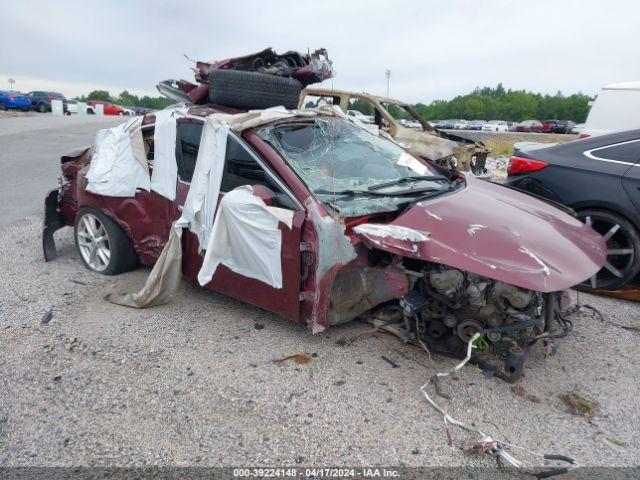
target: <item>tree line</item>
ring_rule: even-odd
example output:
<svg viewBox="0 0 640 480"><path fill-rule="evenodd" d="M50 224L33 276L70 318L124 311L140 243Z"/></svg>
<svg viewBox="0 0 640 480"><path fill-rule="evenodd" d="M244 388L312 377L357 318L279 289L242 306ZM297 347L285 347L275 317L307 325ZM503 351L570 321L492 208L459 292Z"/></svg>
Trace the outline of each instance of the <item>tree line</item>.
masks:
<svg viewBox="0 0 640 480"><path fill-rule="evenodd" d="M136 95L130 93L126 90L121 92L117 97L112 97L108 91L104 90L95 90L84 96L78 96L76 100L83 102L91 100L106 101L122 106L129 107L140 107L154 109L162 109L176 102L164 97L153 97L147 96L139 97Z"/></svg>
<svg viewBox="0 0 640 480"><path fill-rule="evenodd" d="M436 120L456 118L471 120L475 119L492 120L520 121L530 119L544 120L553 119L571 120L577 123L585 122L589 109L589 104L594 98L584 94L578 93L566 96L559 91L554 95L534 93L523 90L506 90L501 83L494 88L489 87L477 88L471 93L455 97L451 100L436 100L428 105L420 103L415 105L416 110L427 119Z"/></svg>
<svg viewBox="0 0 640 480"><path fill-rule="evenodd" d="M451 100L436 100L427 105L422 103L414 105L415 109L428 120L438 120L454 118L492 120L520 121L530 119L537 119L542 121L546 119L567 119L579 123L584 122L589 111L589 104L594 98L581 93L565 96L560 91L553 95L535 93L522 90L506 90L501 83L494 88L489 87L477 88L469 94L457 96ZM77 97L78 101L101 100L128 107L134 106L155 109L162 109L176 102L164 97L137 96L125 90L116 97L112 97L107 90L94 90L87 95ZM367 102L357 102L349 107L369 115L373 114L371 107ZM409 116L398 109L398 117Z"/></svg>

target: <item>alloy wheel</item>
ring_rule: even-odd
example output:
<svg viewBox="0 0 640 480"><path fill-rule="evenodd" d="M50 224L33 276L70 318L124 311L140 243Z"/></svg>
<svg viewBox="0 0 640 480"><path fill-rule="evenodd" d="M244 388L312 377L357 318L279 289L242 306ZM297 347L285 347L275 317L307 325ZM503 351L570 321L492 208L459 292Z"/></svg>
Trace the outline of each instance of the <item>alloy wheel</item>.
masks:
<svg viewBox="0 0 640 480"><path fill-rule="evenodd" d="M93 270L97 272L101 272L107 269L111 258L111 251L108 233L104 226L96 216L90 213L85 213L80 220L77 227L77 241L80 252L86 264Z"/></svg>
<svg viewBox="0 0 640 480"><path fill-rule="evenodd" d="M588 226L602 235L606 243L607 253L606 262L602 269L579 286L594 289L609 288L626 276L634 266L634 262L637 252L635 251L633 239L630 233L621 225L613 219L606 216L601 216L594 212L589 212L584 215L578 214L578 217Z"/></svg>

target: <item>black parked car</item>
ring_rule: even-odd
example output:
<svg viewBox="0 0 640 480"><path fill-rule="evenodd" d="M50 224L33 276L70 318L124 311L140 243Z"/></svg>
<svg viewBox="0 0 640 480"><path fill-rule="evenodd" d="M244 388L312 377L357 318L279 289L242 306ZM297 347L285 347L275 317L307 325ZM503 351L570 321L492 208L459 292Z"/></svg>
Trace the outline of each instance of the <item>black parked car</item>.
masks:
<svg viewBox="0 0 640 480"><path fill-rule="evenodd" d="M566 134L567 133L571 133L571 131L575 125L576 124L572 121L568 120L557 120L553 128L553 132L556 133Z"/></svg>
<svg viewBox="0 0 640 480"><path fill-rule="evenodd" d="M68 111L67 100L62 94L55 92L37 91L33 91L26 94L26 96L31 100L31 109L36 110L42 113L49 112L52 110L51 104L51 100L62 100L63 104L63 109L65 113Z"/></svg>
<svg viewBox="0 0 640 480"><path fill-rule="evenodd" d="M570 207L575 210L577 217L604 236L607 242L608 253L606 265L593 277L580 287L587 288L610 289L620 288L635 277L640 270L640 129L636 129L578 140L543 148L528 147L526 151L517 150L509 163L507 185Z"/></svg>

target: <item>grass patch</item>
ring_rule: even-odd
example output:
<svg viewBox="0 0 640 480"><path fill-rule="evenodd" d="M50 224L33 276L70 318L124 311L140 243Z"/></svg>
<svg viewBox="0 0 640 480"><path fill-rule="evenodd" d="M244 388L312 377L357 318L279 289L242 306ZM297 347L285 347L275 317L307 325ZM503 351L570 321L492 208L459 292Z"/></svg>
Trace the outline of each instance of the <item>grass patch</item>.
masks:
<svg viewBox="0 0 640 480"><path fill-rule="evenodd" d="M513 155L514 151L513 140L506 138L492 137L494 138L488 138L482 142L493 151L489 154L493 157L509 157Z"/></svg>
<svg viewBox="0 0 640 480"><path fill-rule="evenodd" d="M597 403L591 400L579 393L574 391L575 392L570 392L560 395L560 399L568 406L571 413L577 415L592 417L597 413L598 409Z"/></svg>

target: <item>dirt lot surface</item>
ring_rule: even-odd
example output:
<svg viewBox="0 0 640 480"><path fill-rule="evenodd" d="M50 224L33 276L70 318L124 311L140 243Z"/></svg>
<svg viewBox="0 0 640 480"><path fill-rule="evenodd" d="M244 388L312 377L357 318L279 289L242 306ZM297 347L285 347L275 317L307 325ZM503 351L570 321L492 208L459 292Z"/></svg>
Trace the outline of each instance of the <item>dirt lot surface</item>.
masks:
<svg viewBox="0 0 640 480"><path fill-rule="evenodd" d="M466 130L444 130L445 132L471 139L477 141L493 141L504 140L512 143L521 142L536 142L545 143L564 142L577 139L579 135L571 134L557 134L537 133L515 132L490 132Z"/></svg>
<svg viewBox="0 0 640 480"><path fill-rule="evenodd" d="M385 334L364 335L349 344L349 340L369 329L359 322L336 327L314 337L306 328L247 305L184 283L178 296L167 305L146 310L134 310L104 302L106 292L132 291L143 283L149 270L142 269L113 278L91 273L82 268L68 228L57 232L60 257L45 264L40 248L41 217L37 214L4 223L0 232L0 465L279 465L388 465L427 466L496 465L493 458L466 453L447 444L443 418L432 410L418 389L434 374L455 365L455 361L434 354L432 363L423 352ZM604 312L607 323L587 314L575 319L574 333L559 342L558 355L545 359L540 348L534 348L523 379L516 388L467 366L445 387L454 397L449 401L439 399L451 415L478 426L500 439L542 452L562 453L576 458L581 465L633 466L640 464L640 410L638 406L640 378L639 331L622 327L638 327L639 304L581 294L579 298ZM40 136L38 145L26 141L13 160L27 161L35 150L42 159L46 150L54 152L61 141L72 143L76 135L88 136L88 127L78 125L55 135ZM309 363L273 362L300 352L310 355ZM478 439L454 429L450 430L457 445ZM540 465L540 458L514 450L521 459ZM39 205L44 191L27 191ZM382 354L397 364L397 369L381 358Z"/></svg>

